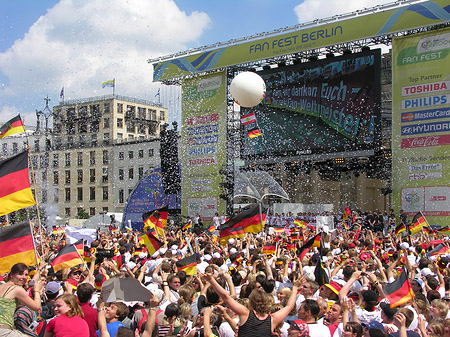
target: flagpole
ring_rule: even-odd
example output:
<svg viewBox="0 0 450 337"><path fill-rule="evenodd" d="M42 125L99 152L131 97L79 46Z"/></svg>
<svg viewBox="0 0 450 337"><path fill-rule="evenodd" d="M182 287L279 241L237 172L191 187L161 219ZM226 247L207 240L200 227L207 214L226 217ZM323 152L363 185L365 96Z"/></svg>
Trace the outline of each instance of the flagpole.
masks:
<svg viewBox="0 0 450 337"><path fill-rule="evenodd" d="M113 80L113 98L115 95L115 77Z"/></svg>
<svg viewBox="0 0 450 337"><path fill-rule="evenodd" d="M42 256L44 254L44 250L42 242L42 227L39 209L39 205L37 197L36 198L37 193L37 189L35 181L33 166L33 164L31 154L31 149L29 143L29 138L27 133L25 131L27 142L27 150L30 163L32 181L35 193L36 212L37 216L39 229L39 233L41 237L41 252Z"/></svg>
<svg viewBox="0 0 450 337"><path fill-rule="evenodd" d="M261 232L264 233L263 225L262 210L261 202L258 203L259 207L259 211L261 226Z"/></svg>

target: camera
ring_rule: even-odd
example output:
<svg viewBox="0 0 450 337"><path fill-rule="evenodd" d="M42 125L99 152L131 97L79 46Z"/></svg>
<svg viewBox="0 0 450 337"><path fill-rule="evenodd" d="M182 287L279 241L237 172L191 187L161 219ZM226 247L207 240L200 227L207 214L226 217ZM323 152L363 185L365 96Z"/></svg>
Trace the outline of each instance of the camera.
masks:
<svg viewBox="0 0 450 337"><path fill-rule="evenodd" d="M28 328L33 331L39 326L39 323L35 321L33 321L29 326Z"/></svg>

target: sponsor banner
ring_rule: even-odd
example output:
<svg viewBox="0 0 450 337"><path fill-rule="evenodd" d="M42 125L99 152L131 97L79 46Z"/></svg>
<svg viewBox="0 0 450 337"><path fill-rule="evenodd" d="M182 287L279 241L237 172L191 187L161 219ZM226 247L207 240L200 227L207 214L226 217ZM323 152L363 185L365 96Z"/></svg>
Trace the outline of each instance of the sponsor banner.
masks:
<svg viewBox="0 0 450 337"><path fill-rule="evenodd" d="M182 111L182 122L181 141L186 150L181 152L182 178L182 214L190 216L200 214L205 221L211 221L216 212L223 213L225 209L225 201L217 198L220 193L219 183L224 181L219 172L225 165L226 119L227 108L226 103L226 87L225 72L218 72L213 74L183 80Z"/></svg>
<svg viewBox="0 0 450 337"><path fill-rule="evenodd" d="M437 119L450 118L450 111L449 107L444 109L425 110L421 111L413 112L402 113L401 116L401 122L403 123L417 121L428 120Z"/></svg>
<svg viewBox="0 0 450 337"><path fill-rule="evenodd" d="M393 73L392 162L393 206L397 212L402 208L411 218L420 210L432 226L444 226L448 221L446 217L450 215L450 186L444 186L450 179L450 122L450 98L449 87L450 69L448 65L450 61L450 28L402 37L394 38L393 45ZM420 137L411 137L415 135Z"/></svg>
<svg viewBox="0 0 450 337"><path fill-rule="evenodd" d="M287 32L283 34L268 36L264 33L261 34L262 38L249 41L245 39L232 41L230 45L215 49L211 49L186 56L171 59L153 64L154 71L153 80L155 81L217 69L236 64L244 63L318 48L371 37L383 35L418 27L438 24L448 20L450 9L448 0L436 0L412 4L392 9L364 15L345 14L335 16L340 21L319 25L313 24L300 25L298 30ZM441 41L423 40L418 47L419 57L415 58L417 52L404 55L405 62L424 62L435 59L442 58L446 51L445 36ZM219 84L207 82L203 87L207 88ZM198 89L203 90L201 84ZM424 49L427 53L421 53Z"/></svg>

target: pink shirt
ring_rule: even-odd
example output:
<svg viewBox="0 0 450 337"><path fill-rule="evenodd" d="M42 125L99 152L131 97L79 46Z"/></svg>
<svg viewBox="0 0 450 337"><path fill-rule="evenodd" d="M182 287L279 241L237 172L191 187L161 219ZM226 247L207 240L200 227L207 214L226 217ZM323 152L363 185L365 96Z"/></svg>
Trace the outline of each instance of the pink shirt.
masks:
<svg viewBox="0 0 450 337"><path fill-rule="evenodd" d="M46 331L52 332L54 335L54 337L90 337L89 328L87 322L82 318L78 316L68 317L65 315L60 315L49 321L46 327Z"/></svg>

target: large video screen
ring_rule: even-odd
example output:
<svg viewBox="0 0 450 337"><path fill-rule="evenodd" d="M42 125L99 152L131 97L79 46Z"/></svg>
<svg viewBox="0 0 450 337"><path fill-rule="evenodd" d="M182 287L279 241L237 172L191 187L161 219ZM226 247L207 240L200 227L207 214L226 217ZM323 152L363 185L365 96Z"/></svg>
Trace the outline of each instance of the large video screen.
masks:
<svg viewBox="0 0 450 337"><path fill-rule="evenodd" d="M241 111L242 116L254 113L257 121L242 126L243 159L285 157L367 150L371 150L380 144L380 94L381 90L380 79L380 71L381 51L377 49L328 59L265 70L258 73L266 82L266 96L262 103L251 109L246 108ZM248 133L256 128L260 130L261 136L249 138Z"/></svg>

